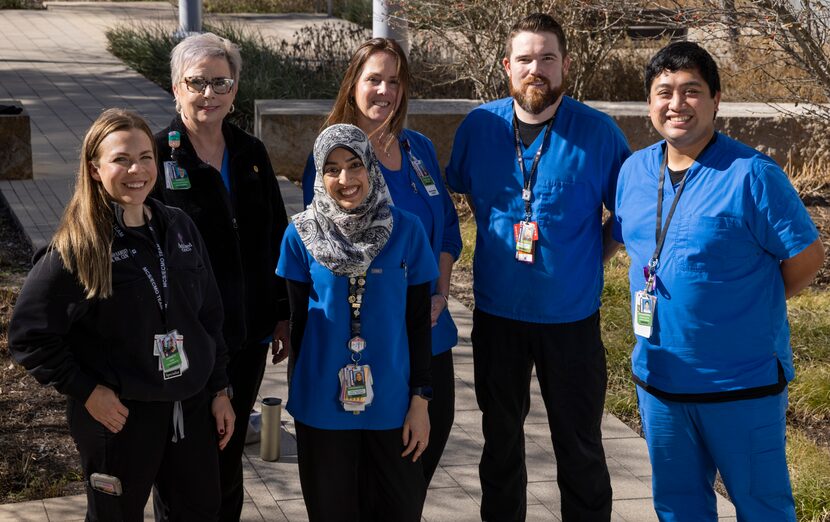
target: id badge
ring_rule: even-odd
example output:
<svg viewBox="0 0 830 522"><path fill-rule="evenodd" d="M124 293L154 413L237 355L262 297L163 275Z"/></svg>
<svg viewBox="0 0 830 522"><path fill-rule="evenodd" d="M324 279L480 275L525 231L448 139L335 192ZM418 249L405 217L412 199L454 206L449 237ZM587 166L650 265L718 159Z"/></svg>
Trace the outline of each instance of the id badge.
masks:
<svg viewBox="0 0 830 522"><path fill-rule="evenodd" d="M518 261L531 264L534 262L535 244L538 239L538 227L536 222L527 221L523 221L514 225L514 236L516 243L516 252L515 256Z"/></svg>
<svg viewBox="0 0 830 522"><path fill-rule="evenodd" d="M657 297L642 290L635 293L635 302L633 322L634 334L648 339L652 334L654 317L657 301Z"/></svg>
<svg viewBox="0 0 830 522"><path fill-rule="evenodd" d="M172 161L164 161L165 181L165 185L167 189L174 190L183 190L190 189L191 186L188 175L185 169L178 166L176 162Z"/></svg>
<svg viewBox="0 0 830 522"><path fill-rule="evenodd" d="M416 173L427 192L432 197L439 195L438 189L431 175L428 173L419 159L413 157L413 162L415 166Z"/></svg>
<svg viewBox="0 0 830 522"><path fill-rule="evenodd" d="M366 406L370 405L374 397L373 388L373 381L371 371L368 365L349 364L340 370L339 375L340 385L340 400L343 405L345 410L357 413L364 411Z"/></svg>
<svg viewBox="0 0 830 522"><path fill-rule="evenodd" d="M179 334L176 330L163 334L158 334L154 336L154 353L159 359L159 370L163 372L164 379L167 380L180 376L189 366L188 360L184 350L183 336Z"/></svg>

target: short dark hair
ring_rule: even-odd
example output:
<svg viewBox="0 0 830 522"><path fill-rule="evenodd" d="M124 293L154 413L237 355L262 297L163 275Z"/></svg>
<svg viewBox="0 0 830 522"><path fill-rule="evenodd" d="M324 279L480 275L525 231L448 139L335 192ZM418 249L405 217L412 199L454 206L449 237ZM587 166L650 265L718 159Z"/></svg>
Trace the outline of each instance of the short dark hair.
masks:
<svg viewBox="0 0 830 522"><path fill-rule="evenodd" d="M554 18L547 14L543 13L533 13L515 23L511 28L505 46L505 56L509 59L512 49L512 42L514 38L518 33L522 32L541 33L545 32L552 33L557 37L562 57L567 56L567 40L564 31L561 26Z"/></svg>
<svg viewBox="0 0 830 522"><path fill-rule="evenodd" d="M650 95L650 90L654 79L664 71L675 72L681 70L697 70L706 82L710 90L710 96L714 97L716 93L721 91L720 79L717 65L711 55L697 43L683 41L672 43L664 47L656 53L645 67L645 91L647 100Z"/></svg>

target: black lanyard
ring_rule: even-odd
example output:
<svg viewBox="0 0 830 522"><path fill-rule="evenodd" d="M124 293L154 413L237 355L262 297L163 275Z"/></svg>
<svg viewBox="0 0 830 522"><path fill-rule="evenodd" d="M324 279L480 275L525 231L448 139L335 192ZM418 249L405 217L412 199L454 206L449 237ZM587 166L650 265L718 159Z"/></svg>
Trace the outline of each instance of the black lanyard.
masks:
<svg viewBox="0 0 830 522"><path fill-rule="evenodd" d="M555 113L546 128L543 140L535 154L529 175L526 171L522 154L520 138L518 127L518 120L514 110L513 126L514 128L514 141L517 159L523 179L523 184L522 198L525 204L525 220L529 222L532 217L531 203L532 197L531 187L533 178L536 172L545 144L548 140L557 114Z"/></svg>
<svg viewBox="0 0 830 522"><path fill-rule="evenodd" d="M159 286L147 265L139 261L136 249L127 247L132 259L145 275L153 291L163 319L166 326L166 312L168 308L169 300L169 289L166 259L158 237L154 228L148 220L147 225L149 231L156 248L156 254L158 258L161 280L161 285ZM118 237L125 237L125 233L119 224L115 224L114 229Z"/></svg>
<svg viewBox="0 0 830 522"><path fill-rule="evenodd" d="M680 183L666 219L665 225L662 221L663 194L665 181L665 171L667 167L667 151L664 147L663 158L660 168L658 184L657 209L655 236L656 244L655 249L647 268L647 279L654 276L665 241L669 226L685 186L690 168L686 170Z"/></svg>

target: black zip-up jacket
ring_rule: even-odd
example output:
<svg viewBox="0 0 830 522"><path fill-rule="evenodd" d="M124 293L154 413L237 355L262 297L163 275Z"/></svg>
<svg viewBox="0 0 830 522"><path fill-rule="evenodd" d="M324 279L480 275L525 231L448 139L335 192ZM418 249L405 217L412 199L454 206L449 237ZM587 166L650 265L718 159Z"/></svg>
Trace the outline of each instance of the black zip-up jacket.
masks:
<svg viewBox="0 0 830 522"><path fill-rule="evenodd" d="M98 383L110 387L123 399L143 401L172 401L186 399L205 389L212 393L227 386L227 350L222 337L222 305L207 253L195 225L184 213L148 198L146 203L152 210L152 223L164 253L168 276L169 298L165 321L150 282L142 268L146 265L157 282L161 281L156 244L150 238L124 226L122 208L114 204L116 218L125 236L114 235L112 250L113 294L107 299L87 299L81 283L65 267L56 250L45 250L27 277L15 307L9 328L9 346L12 356L41 383L52 385L59 391L84 403ZM184 349L190 367L179 377L165 380L153 351L154 336L175 329L184 337Z"/></svg>
<svg viewBox="0 0 830 522"><path fill-rule="evenodd" d="M265 147L261 141L232 124L224 121L222 129L229 157L231 192L227 190L217 169L202 162L195 153L181 118L177 116L169 127L156 134L159 174L153 194L166 204L181 208L192 218L202 235L209 254L225 309L224 336L231 353L248 343L255 343L271 335L278 321L290 318L285 282L275 274L282 237L287 226L287 219L281 194ZM181 134L181 146L177 148L173 159L186 170L192 187L185 190L166 190L163 163L171 159L171 149L168 144L168 134L173 129Z"/></svg>

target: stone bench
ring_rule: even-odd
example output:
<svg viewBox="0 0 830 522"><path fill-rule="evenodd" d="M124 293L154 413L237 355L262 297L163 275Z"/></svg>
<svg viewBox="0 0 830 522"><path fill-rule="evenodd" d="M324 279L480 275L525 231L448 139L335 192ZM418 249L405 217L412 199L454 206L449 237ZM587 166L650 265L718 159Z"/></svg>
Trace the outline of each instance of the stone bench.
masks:
<svg viewBox="0 0 830 522"><path fill-rule="evenodd" d="M308 157L325 118L332 106L334 100L257 100L255 106L255 134L265 143L275 172L295 181L300 180ZM409 100L407 127L422 133L434 142L440 165L444 166L449 160L455 130L469 111L478 106L479 102L471 100Z"/></svg>
<svg viewBox="0 0 830 522"><path fill-rule="evenodd" d="M790 165L797 169L816 155L827 151L821 149L821 122L811 119L807 110L793 104L776 105L785 112L761 103L721 103L716 123L718 130L753 147L770 156L782 166ZM265 143L276 173L295 181L300 179L308 156L322 124L332 105L333 100L257 100L255 108L255 133ZM435 144L440 166L445 166L448 162L456 129L468 112L480 104L475 100L410 100L407 126L428 136ZM646 102L588 102L589 105L612 116L625 134L633 151L645 147L661 139L649 120Z"/></svg>
<svg viewBox="0 0 830 522"><path fill-rule="evenodd" d="M33 175L31 136L30 119L25 109L20 114L0 114L0 179L7 180L32 179ZM6 106L10 105L24 107L20 100L0 99L0 106Z"/></svg>

